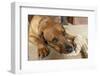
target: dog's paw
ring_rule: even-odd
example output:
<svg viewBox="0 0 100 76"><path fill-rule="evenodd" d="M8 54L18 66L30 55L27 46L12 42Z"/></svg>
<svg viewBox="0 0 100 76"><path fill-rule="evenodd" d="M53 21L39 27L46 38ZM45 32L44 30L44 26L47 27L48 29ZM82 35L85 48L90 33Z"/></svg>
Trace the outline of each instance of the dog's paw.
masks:
<svg viewBox="0 0 100 76"><path fill-rule="evenodd" d="M38 50L38 54L39 58L43 58L49 55L49 51L47 47L43 46L41 47L39 47Z"/></svg>

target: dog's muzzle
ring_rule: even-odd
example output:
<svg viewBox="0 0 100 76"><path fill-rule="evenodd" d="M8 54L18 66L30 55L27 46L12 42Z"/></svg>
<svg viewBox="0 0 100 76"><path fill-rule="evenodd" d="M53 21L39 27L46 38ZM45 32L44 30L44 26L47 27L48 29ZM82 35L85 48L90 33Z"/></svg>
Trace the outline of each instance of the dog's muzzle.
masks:
<svg viewBox="0 0 100 76"><path fill-rule="evenodd" d="M68 53L72 53L70 52L74 51L75 48L73 46L69 45L64 44L66 45L64 45L65 51Z"/></svg>

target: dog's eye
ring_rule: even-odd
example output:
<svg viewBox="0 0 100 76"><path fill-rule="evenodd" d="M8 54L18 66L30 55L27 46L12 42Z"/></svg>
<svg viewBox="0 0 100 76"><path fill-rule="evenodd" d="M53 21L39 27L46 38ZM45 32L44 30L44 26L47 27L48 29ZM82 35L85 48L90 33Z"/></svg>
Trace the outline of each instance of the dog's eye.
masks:
<svg viewBox="0 0 100 76"><path fill-rule="evenodd" d="M52 41L53 43L57 43L58 41L58 39L57 38L53 38Z"/></svg>

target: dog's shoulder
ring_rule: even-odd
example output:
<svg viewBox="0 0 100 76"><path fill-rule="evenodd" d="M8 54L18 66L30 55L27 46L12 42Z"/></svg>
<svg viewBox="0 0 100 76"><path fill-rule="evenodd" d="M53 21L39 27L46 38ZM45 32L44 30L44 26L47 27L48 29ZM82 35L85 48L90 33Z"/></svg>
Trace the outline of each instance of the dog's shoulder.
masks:
<svg viewBox="0 0 100 76"><path fill-rule="evenodd" d="M42 17L40 16L33 16L33 17L29 25L29 32L33 32L31 33L38 35L39 31L38 32L39 23Z"/></svg>

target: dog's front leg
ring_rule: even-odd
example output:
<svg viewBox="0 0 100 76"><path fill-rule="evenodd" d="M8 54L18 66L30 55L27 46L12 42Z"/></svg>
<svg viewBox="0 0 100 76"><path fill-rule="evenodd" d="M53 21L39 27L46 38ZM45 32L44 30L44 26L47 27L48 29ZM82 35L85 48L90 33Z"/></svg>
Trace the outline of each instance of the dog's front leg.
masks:
<svg viewBox="0 0 100 76"><path fill-rule="evenodd" d="M47 47L47 46L43 40L43 39L40 38L32 35L29 36L29 41L37 46L37 49L39 58L43 58L47 56L48 56L49 52L48 48Z"/></svg>

